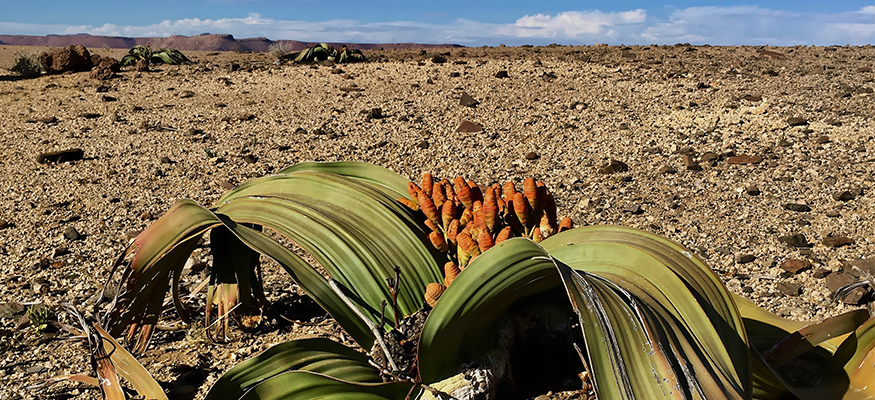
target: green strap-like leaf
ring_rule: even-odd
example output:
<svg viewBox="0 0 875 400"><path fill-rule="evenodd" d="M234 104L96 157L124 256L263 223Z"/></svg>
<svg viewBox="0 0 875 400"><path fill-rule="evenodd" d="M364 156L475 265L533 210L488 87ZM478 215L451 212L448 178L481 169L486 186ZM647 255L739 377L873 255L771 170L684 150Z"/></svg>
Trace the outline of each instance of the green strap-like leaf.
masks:
<svg viewBox="0 0 875 400"><path fill-rule="evenodd" d="M378 371L367 363L367 357L363 354L328 339L313 338L290 341L274 346L264 352L237 365L228 371L214 384L205 398L207 400L238 398L255 385L287 371L305 371L324 375L348 382L365 383L381 383L382 381Z"/></svg>
<svg viewBox="0 0 875 400"><path fill-rule="evenodd" d="M237 188L223 198L216 210L236 221L258 224L278 231L288 237L314 256L331 277L338 281L371 308L372 319L376 322L379 312L376 308L380 302L391 298L384 280L394 276L394 266L401 268L401 284L398 302L400 312L406 316L418 310L423 302L426 284L443 280L436 261L436 253L426 245L427 239L424 228L405 207L373 185L362 181L322 172L301 172L254 180Z"/></svg>
<svg viewBox="0 0 875 400"><path fill-rule="evenodd" d="M704 264L685 249L657 236L623 227L583 227L554 236L542 243L552 256L582 273L563 272L566 287L580 313L592 365L595 384L601 398L644 398L685 395L712 398L748 398L751 392L750 359L744 337L744 328L728 292ZM628 383L616 379L616 373L630 376ZM672 390L662 390L667 383Z"/></svg>
<svg viewBox="0 0 875 400"><path fill-rule="evenodd" d="M403 400L410 393L414 384L409 382L397 382L373 384L362 384L344 381L307 371L289 371L269 379L255 386L243 396L240 400L310 400L314 399L327 400ZM412 399L418 392L414 390Z"/></svg>
<svg viewBox="0 0 875 400"><path fill-rule="evenodd" d="M369 163L349 161L342 161L340 162L304 162L282 169L277 173L284 174L307 171L331 173L346 177L367 181L390 189L394 192L393 198L408 198L407 187L408 179L396 173L381 166Z"/></svg>
<svg viewBox="0 0 875 400"><path fill-rule="evenodd" d="M425 383L433 383L459 373L463 363L471 361L484 353L495 338L494 327L514 302L525 297L551 289L559 289L560 283L553 263L542 248L528 239L514 238L503 242L476 258L452 283L442 295L427 319L420 337L418 360L420 376Z"/></svg>
<svg viewBox="0 0 875 400"><path fill-rule="evenodd" d="M325 278L321 275L306 262L293 252L262 233L227 219L225 222L227 227L242 241L252 248L279 263L304 290L311 297L325 310L334 317L350 336L364 348L370 348L374 340L373 334L368 328L367 324L358 317L353 310L349 309L346 305L330 287ZM223 220L227 218L223 214L219 214Z"/></svg>

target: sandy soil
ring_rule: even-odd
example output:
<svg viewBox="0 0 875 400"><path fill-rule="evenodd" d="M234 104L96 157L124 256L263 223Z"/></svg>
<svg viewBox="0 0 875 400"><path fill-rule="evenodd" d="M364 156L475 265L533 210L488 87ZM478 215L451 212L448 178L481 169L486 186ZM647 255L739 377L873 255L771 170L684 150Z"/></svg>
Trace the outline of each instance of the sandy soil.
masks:
<svg viewBox="0 0 875 400"><path fill-rule="evenodd" d="M618 224L651 231L687 246L708 262L731 290L782 316L816 320L854 307L829 299L829 284L848 261L870 257L875 251L873 201L875 109L872 102L874 48L808 47L783 48L662 46L634 47L570 47L368 51L369 63L331 67L280 65L270 55L190 52L193 65L155 67L151 73L123 72L115 79L100 83L81 73L20 80L10 71L16 53L43 50L0 45L0 303L0 398L96 398L99 392L70 382L33 392L23 386L54 376L88 371L86 354L80 344L57 341L16 325L24 313L10 303L70 303L89 311L115 258L135 231L141 230L182 197L210 204L232 186L301 161L361 160L382 165L415 180L425 171L447 179L461 174L482 184L534 176L551 187L561 210L578 224ZM349 342L281 273L268 268L270 298L291 306L316 326L275 325L228 345L209 345L187 331L161 333L141 361L177 399L197 398L230 366L274 344L294 338L318 336ZM72 148L84 149L85 159L61 164L37 164L38 154ZM812 265L795 274L780 268L786 260L805 260ZM791 247L780 238L801 233L810 246ZM602 167L614 160L627 164L628 171L605 174ZM456 132L462 120L483 126L482 132ZM472 107L459 104L464 92L480 103ZM120 57L124 50L90 49L99 54ZM368 117L373 108L381 108L382 118ZM433 57L442 51L447 62L435 63ZM198 260L210 258L204 249L197 251ZM81 237L69 240L72 227ZM198 272L185 279L197 283Z"/></svg>

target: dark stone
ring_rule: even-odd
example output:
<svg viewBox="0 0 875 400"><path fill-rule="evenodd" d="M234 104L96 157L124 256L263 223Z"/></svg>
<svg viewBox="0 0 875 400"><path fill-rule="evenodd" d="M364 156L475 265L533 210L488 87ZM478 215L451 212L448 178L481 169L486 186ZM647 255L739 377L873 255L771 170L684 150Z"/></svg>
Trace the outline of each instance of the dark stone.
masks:
<svg viewBox="0 0 875 400"><path fill-rule="evenodd" d="M808 205L795 203L787 203L782 205L782 206L785 210L797 212L807 212L811 211L811 209Z"/></svg>
<svg viewBox="0 0 875 400"><path fill-rule="evenodd" d="M173 164L174 162L170 158L166 156L162 156L160 159L161 164L162 163L169 164Z"/></svg>
<svg viewBox="0 0 875 400"><path fill-rule="evenodd" d="M603 174L611 174L621 172L626 172L629 170L629 166L625 163L621 161L617 160L612 160L607 164L602 166L598 169L598 173Z"/></svg>
<svg viewBox="0 0 875 400"><path fill-rule="evenodd" d="M373 119L382 119L384 115L383 116L383 112L381 108L372 108L366 112L366 119L370 120Z"/></svg>
<svg viewBox="0 0 875 400"><path fill-rule="evenodd" d="M194 92L189 90L184 90L186 91L182 91L179 96L181 98L190 98L195 96L195 94Z"/></svg>
<svg viewBox="0 0 875 400"><path fill-rule="evenodd" d="M794 297L799 296L802 292L802 288L801 284L795 283L782 282L778 282L776 285L776 289L780 292L788 296Z"/></svg>
<svg viewBox="0 0 875 400"><path fill-rule="evenodd" d="M465 120L463 120L457 129L457 132L464 133L473 133L480 132L483 130L481 126L475 123Z"/></svg>
<svg viewBox="0 0 875 400"><path fill-rule="evenodd" d="M831 141L828 135L820 135L814 140L818 143L821 144L829 143Z"/></svg>
<svg viewBox="0 0 875 400"><path fill-rule="evenodd" d="M756 102L761 101L762 97L761 95L749 94L745 95L740 98L747 101Z"/></svg>
<svg viewBox="0 0 875 400"><path fill-rule="evenodd" d="M761 192L759 188L755 185L750 185L745 188L745 190L748 195L755 196L759 195Z"/></svg>
<svg viewBox="0 0 875 400"><path fill-rule="evenodd" d="M813 272L812 276L817 279L822 279L826 277L831 274L832 271L829 270L824 268L819 268Z"/></svg>
<svg viewBox="0 0 875 400"><path fill-rule="evenodd" d="M495 78L508 78L509 76L507 71L505 70L500 70L495 74Z"/></svg>
<svg viewBox="0 0 875 400"><path fill-rule="evenodd" d="M804 126L808 125L808 121L806 119L799 117L790 117L792 118L788 118L786 122L790 126Z"/></svg>
<svg viewBox="0 0 875 400"><path fill-rule="evenodd" d="M442 64L446 62L447 60L446 58L440 55L436 55L432 57L431 61L436 64Z"/></svg>
<svg viewBox="0 0 875 400"><path fill-rule="evenodd" d="M525 154L525 158L528 160L534 160L540 157L539 154L533 151Z"/></svg>
<svg viewBox="0 0 875 400"><path fill-rule="evenodd" d="M633 214L635 215L643 213L643 209L642 209L641 205L636 203L637 204L631 204L627 206L623 209L623 212Z"/></svg>
<svg viewBox="0 0 875 400"><path fill-rule="evenodd" d="M451 72L449 75L449 77L459 77L462 75L458 72Z"/></svg>
<svg viewBox="0 0 875 400"><path fill-rule="evenodd" d="M811 263L807 260L795 259L790 259L783 262L780 266L780 268L792 274L797 274L811 267Z"/></svg>
<svg viewBox="0 0 875 400"><path fill-rule="evenodd" d="M105 95L101 97L101 100L105 102L113 102L117 101L117 98L111 96Z"/></svg>
<svg viewBox="0 0 875 400"><path fill-rule="evenodd" d="M64 236L69 240L73 241L81 239L83 236L74 228L76 227L68 226L64 231Z"/></svg>
<svg viewBox="0 0 875 400"><path fill-rule="evenodd" d="M247 154L243 156L244 163L245 162L249 164L252 164L256 162L257 162L257 157L251 154Z"/></svg>
<svg viewBox="0 0 875 400"><path fill-rule="evenodd" d="M460 105L470 107L476 107L479 103L478 101L466 93L463 92L460 99Z"/></svg>
<svg viewBox="0 0 875 400"><path fill-rule="evenodd" d="M744 254L739 256L738 256L737 260L736 260L738 264L744 264L752 262L757 258L753 255L749 254Z"/></svg>
<svg viewBox="0 0 875 400"><path fill-rule="evenodd" d="M834 237L827 237L823 239L823 244L828 247L840 247L853 244L853 240L847 237L843 236L838 236Z"/></svg>
<svg viewBox="0 0 875 400"><path fill-rule="evenodd" d="M148 211L145 211L140 214L140 219L143 220L149 220L153 219L153 217L152 213Z"/></svg>
<svg viewBox="0 0 875 400"><path fill-rule="evenodd" d="M422 139L416 146L421 149L425 150L429 148L430 146L430 144L428 140L426 139Z"/></svg>
<svg viewBox="0 0 875 400"><path fill-rule="evenodd" d="M716 161L719 159L719 155L714 152L708 152L704 153L700 158L701 161L706 163L710 163L712 161Z"/></svg>
<svg viewBox="0 0 875 400"><path fill-rule="evenodd" d="M84 158L84 151L81 149L70 149L61 151L54 152L42 153L37 156L36 161L43 164L51 162L58 163L63 162L76 161Z"/></svg>
<svg viewBox="0 0 875 400"><path fill-rule="evenodd" d="M683 163L686 169L690 171L701 171L702 167L689 155L683 155Z"/></svg>
<svg viewBox="0 0 875 400"><path fill-rule="evenodd" d="M667 165L665 165L660 168L659 168L658 172L661 174L673 174L677 173L677 171L673 166Z"/></svg>
<svg viewBox="0 0 875 400"><path fill-rule="evenodd" d="M804 247L810 247L810 245L805 237L802 233L797 233L785 236L781 236L777 239L781 242L793 247L801 248Z"/></svg>
<svg viewBox="0 0 875 400"><path fill-rule="evenodd" d="M855 198L854 194L849 191L843 191L841 192L833 193L832 198L837 201L842 201L844 202L852 200Z"/></svg>
<svg viewBox="0 0 875 400"><path fill-rule="evenodd" d="M4 229L10 226L9 222L5 220L0 219L0 229Z"/></svg>
<svg viewBox="0 0 875 400"><path fill-rule="evenodd" d="M728 157L725 161L729 164L737 165L758 164L764 160L761 156L739 155L737 156Z"/></svg>
<svg viewBox="0 0 875 400"><path fill-rule="evenodd" d="M833 218L841 217L841 215L838 211L832 210L828 211L824 214L828 217Z"/></svg>

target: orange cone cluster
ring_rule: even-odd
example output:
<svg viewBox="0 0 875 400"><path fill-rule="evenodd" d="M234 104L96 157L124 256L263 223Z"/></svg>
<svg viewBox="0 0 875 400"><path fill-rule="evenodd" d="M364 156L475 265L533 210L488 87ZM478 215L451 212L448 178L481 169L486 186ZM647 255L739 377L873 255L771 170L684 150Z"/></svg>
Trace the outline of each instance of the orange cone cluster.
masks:
<svg viewBox="0 0 875 400"><path fill-rule="evenodd" d="M426 300L432 306L451 282L469 263L483 252L503 241L513 237L527 237L538 243L553 234L572 228L572 221L567 216L557 223L556 204L543 182L537 182L532 178L527 178L520 193L511 181L482 188L473 181L458 177L452 182L446 179L436 182L431 174L424 174L420 186L412 182L408 183L409 199L398 200L413 210L422 212L425 217L425 223L432 231L428 236L434 247L447 254L450 260L445 266L445 283L432 283L427 287Z"/></svg>

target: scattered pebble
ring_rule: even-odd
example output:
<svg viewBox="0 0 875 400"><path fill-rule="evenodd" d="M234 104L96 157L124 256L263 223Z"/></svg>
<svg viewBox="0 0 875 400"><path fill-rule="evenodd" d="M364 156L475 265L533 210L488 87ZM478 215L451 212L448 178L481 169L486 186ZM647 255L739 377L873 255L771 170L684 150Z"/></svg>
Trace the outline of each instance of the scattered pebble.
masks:
<svg viewBox="0 0 875 400"><path fill-rule="evenodd" d="M797 274L811 267L811 263L807 260L795 259L789 259L780 264L780 268L792 274Z"/></svg>
<svg viewBox="0 0 875 400"><path fill-rule="evenodd" d="M41 164L50 163L48 162L56 163L67 162L81 160L84 158L84 150L76 148L78 149L72 149L53 152L42 153L37 156L36 161Z"/></svg>

